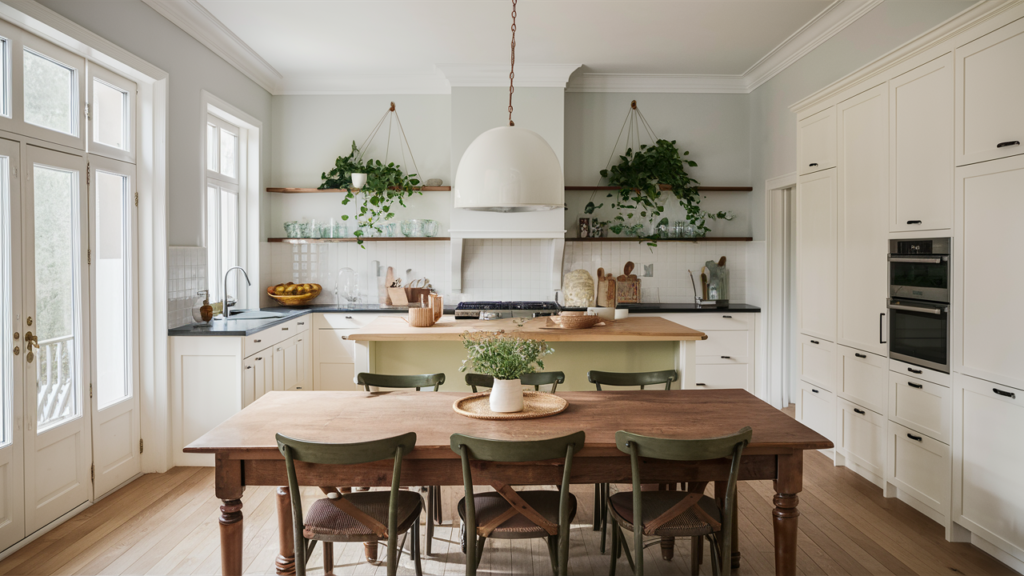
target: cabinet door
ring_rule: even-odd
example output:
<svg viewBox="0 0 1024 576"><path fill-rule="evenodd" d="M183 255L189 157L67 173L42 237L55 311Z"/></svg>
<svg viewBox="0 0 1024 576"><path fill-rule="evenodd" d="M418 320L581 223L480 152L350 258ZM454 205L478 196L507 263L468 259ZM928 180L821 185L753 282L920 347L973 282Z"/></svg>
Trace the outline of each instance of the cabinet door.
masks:
<svg viewBox="0 0 1024 576"><path fill-rule="evenodd" d="M953 520L1006 550L1008 544L1016 550L1007 550L1021 558L1024 551L1024 493L1021 489L1021 480L1024 476L1024 410L1024 391L998 385L957 374L954 378L954 433Z"/></svg>
<svg viewBox="0 0 1024 576"><path fill-rule="evenodd" d="M283 391L288 389L285 383L285 373L284 350L283 344L279 344L266 352L270 354L271 364L272 384L272 390L277 391Z"/></svg>
<svg viewBox="0 0 1024 576"><path fill-rule="evenodd" d="M888 452L887 475L888 481L908 492L915 498L945 516L948 512L950 488L950 453L949 446L917 431L890 421L888 425Z"/></svg>
<svg viewBox="0 0 1024 576"><path fill-rule="evenodd" d="M953 56L949 53L889 81L890 110L890 231L940 230L952 228L953 200Z"/></svg>
<svg viewBox="0 0 1024 576"><path fill-rule="evenodd" d="M882 355L888 354L882 332L888 287L887 277L888 227L887 207L889 203L888 186L888 88L882 84L837 105L838 129L838 278L837 343Z"/></svg>
<svg viewBox="0 0 1024 576"><path fill-rule="evenodd" d="M797 281L799 324L799 332L834 343L836 334L836 244L837 240L836 219L836 170L832 169L799 178L796 192L797 244Z"/></svg>
<svg viewBox="0 0 1024 576"><path fill-rule="evenodd" d="M929 382L922 379L905 376L899 373L889 372L889 419L947 444L950 440L952 411L951 406L952 393L949 387Z"/></svg>
<svg viewBox="0 0 1024 576"><path fill-rule="evenodd" d="M881 414L886 414L888 401L888 360L884 357L839 345L837 357L837 372L838 394L840 398L844 398Z"/></svg>
<svg viewBox="0 0 1024 576"><path fill-rule="evenodd" d="M851 463L856 464L859 468L858 472L877 484L883 481L885 474L885 455L886 421L882 416L861 406L839 398L837 402L837 437L835 441L837 453L841 454Z"/></svg>
<svg viewBox="0 0 1024 576"><path fill-rule="evenodd" d="M251 358L251 362L253 366L254 378L254 400L263 396L267 391L272 390L272 374L268 374L268 368L271 364L268 360L268 355L270 350L259 353Z"/></svg>
<svg viewBox="0 0 1024 576"><path fill-rule="evenodd" d="M956 239L954 246L954 350L953 355L955 370L981 378L1024 389L1024 356L1015 344L1020 341L1019 328L1024 325L1024 307L1011 305L997 294L1016 294L1024 284L1024 267L1016 262L1016 249L1020 244L1021 217L1024 213L1024 155L957 169L956 196L957 208Z"/></svg>
<svg viewBox="0 0 1024 576"><path fill-rule="evenodd" d="M300 366L300 354L297 340L293 339L289 339L280 344L282 351L284 384L285 390L293 390L301 387Z"/></svg>
<svg viewBox="0 0 1024 576"><path fill-rule="evenodd" d="M749 388L752 378L750 377L751 365L723 359L722 363L708 364L698 363L696 367L696 383L697 389L745 389L752 392Z"/></svg>
<svg viewBox="0 0 1024 576"><path fill-rule="evenodd" d="M836 121L834 108L830 108L798 121L798 174L804 174L812 173L834 167L836 163Z"/></svg>
<svg viewBox="0 0 1024 576"><path fill-rule="evenodd" d="M255 392L256 383L255 370L255 363L250 359L245 361L243 366L242 391L242 407L245 408L254 401L256 397Z"/></svg>
<svg viewBox="0 0 1024 576"><path fill-rule="evenodd" d="M819 386L831 391L835 390L836 373L835 344L803 334L799 335L800 356L799 377L805 382Z"/></svg>
<svg viewBox="0 0 1024 576"><path fill-rule="evenodd" d="M355 373L354 344L346 338L353 330L341 330L330 328L315 329L314 342L313 386L315 390L357 390L354 380Z"/></svg>
<svg viewBox="0 0 1024 576"><path fill-rule="evenodd" d="M1024 153L1024 107L1021 102L1024 86L1024 19L1020 19L956 49L956 164L960 166Z"/></svg>
<svg viewBox="0 0 1024 576"><path fill-rule="evenodd" d="M797 420L834 442L836 437L836 409L835 396L827 390L818 386L805 382L801 382L798 392L797 405Z"/></svg>
<svg viewBox="0 0 1024 576"><path fill-rule="evenodd" d="M296 337L296 373L297 389L313 390L311 374L312 375L310 354L311 350L310 335L309 331Z"/></svg>

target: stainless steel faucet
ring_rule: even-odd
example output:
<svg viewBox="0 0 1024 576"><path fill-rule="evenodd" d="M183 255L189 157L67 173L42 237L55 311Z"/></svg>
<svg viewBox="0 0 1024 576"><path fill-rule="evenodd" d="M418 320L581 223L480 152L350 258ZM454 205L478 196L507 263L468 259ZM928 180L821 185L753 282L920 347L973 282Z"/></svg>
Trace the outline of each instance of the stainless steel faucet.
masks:
<svg viewBox="0 0 1024 576"><path fill-rule="evenodd" d="M236 269L241 271L244 276L248 286L252 286L245 269L239 266L236 266L229 269L225 272L223 288L223 296L222 313L224 319L229 319L229 308L227 286L229 273Z"/></svg>

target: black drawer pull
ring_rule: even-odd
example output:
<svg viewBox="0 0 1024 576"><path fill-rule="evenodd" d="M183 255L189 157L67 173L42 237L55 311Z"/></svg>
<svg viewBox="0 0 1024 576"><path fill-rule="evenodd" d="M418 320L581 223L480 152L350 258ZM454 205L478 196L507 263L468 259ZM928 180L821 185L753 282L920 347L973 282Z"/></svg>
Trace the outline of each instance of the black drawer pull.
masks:
<svg viewBox="0 0 1024 576"><path fill-rule="evenodd" d="M865 411L858 408L854 408L854 412L861 415L866 415L866 413Z"/></svg>
<svg viewBox="0 0 1024 576"><path fill-rule="evenodd" d="M264 359L261 357L256 357L255 360L257 361L261 361Z"/></svg>
<svg viewBox="0 0 1024 576"><path fill-rule="evenodd" d="M732 316L730 315L723 315L723 318L728 319L732 319Z"/></svg>
<svg viewBox="0 0 1024 576"><path fill-rule="evenodd" d="M282 327L282 330L285 331L289 330L289 328L287 327Z"/></svg>
<svg viewBox="0 0 1024 576"><path fill-rule="evenodd" d="M817 345L821 344L820 343L819 341L815 340L810 340L810 343Z"/></svg>
<svg viewBox="0 0 1024 576"><path fill-rule="evenodd" d="M706 383L702 383L698 382L697 384L696 382L696 386L706 386Z"/></svg>
<svg viewBox="0 0 1024 576"><path fill-rule="evenodd" d="M864 354L858 353L854 353L857 358L865 359L868 357Z"/></svg>
<svg viewBox="0 0 1024 576"><path fill-rule="evenodd" d="M246 366L247 371L248 369L252 369L254 367L250 366Z"/></svg>
<svg viewBox="0 0 1024 576"><path fill-rule="evenodd" d="M912 368L910 368L908 366L908 371L914 374L922 374L923 372L924 371Z"/></svg>
<svg viewBox="0 0 1024 576"><path fill-rule="evenodd" d="M304 322L299 322L296 324L300 326L304 325Z"/></svg>
<svg viewBox="0 0 1024 576"><path fill-rule="evenodd" d="M918 389L923 389L923 386L924 385L911 382L908 382L908 386Z"/></svg>
<svg viewBox="0 0 1024 576"><path fill-rule="evenodd" d="M723 356L725 355L721 356L722 359L731 359L731 356Z"/></svg>
<svg viewBox="0 0 1024 576"><path fill-rule="evenodd" d="M255 338L254 343L260 343L263 341L260 339L256 339Z"/></svg>
<svg viewBox="0 0 1024 576"><path fill-rule="evenodd" d="M1015 399L1015 393L1008 392L994 388L993 387L993 392L999 395L1013 399Z"/></svg>
<svg viewBox="0 0 1024 576"><path fill-rule="evenodd" d="M352 320L354 318L351 316L345 316L345 320L346 319Z"/></svg>
<svg viewBox="0 0 1024 576"><path fill-rule="evenodd" d="M818 163L811 163L810 162L809 167L814 167L818 166Z"/></svg>
<svg viewBox="0 0 1024 576"><path fill-rule="evenodd" d="M922 221L920 220L908 220L907 223L909 225L918 225L922 224Z"/></svg>
<svg viewBox="0 0 1024 576"><path fill-rule="evenodd" d="M817 389L812 389L810 390L814 393L819 393L819 390Z"/></svg>
<svg viewBox="0 0 1024 576"><path fill-rule="evenodd" d="M907 437L911 439L922 443L923 439L921 436L916 436L912 434L908 433L907 432Z"/></svg>
<svg viewBox="0 0 1024 576"><path fill-rule="evenodd" d="M998 143L997 148L1001 148L1006 147L1020 145L1020 141L1008 141L1006 142Z"/></svg>

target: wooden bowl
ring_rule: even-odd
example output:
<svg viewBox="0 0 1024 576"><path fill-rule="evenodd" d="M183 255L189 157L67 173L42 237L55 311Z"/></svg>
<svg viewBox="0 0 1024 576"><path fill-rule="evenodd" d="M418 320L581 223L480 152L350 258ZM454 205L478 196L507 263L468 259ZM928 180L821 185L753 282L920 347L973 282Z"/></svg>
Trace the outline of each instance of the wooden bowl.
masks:
<svg viewBox="0 0 1024 576"><path fill-rule="evenodd" d="M279 303L284 306L292 306L304 304L317 297L322 291L322 287L310 293L299 295L278 295L272 292L276 285L267 288L268 295Z"/></svg>
<svg viewBox="0 0 1024 576"><path fill-rule="evenodd" d="M557 328L564 329L583 329L590 328L604 320L598 316L591 316L580 313L562 313L562 314L548 317L549 322Z"/></svg>

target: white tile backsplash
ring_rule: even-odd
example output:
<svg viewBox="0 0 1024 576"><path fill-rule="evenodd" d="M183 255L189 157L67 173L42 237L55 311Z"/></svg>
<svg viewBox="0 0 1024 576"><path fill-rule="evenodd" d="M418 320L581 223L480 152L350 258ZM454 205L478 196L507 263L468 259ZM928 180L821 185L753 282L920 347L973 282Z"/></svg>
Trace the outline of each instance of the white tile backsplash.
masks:
<svg viewBox="0 0 1024 576"><path fill-rule="evenodd" d="M205 247L183 247L171 246L168 250L168 265L167 318L168 326L172 328L182 326L193 322L191 311L194 303L199 297L197 292L207 289L207 252Z"/></svg>

